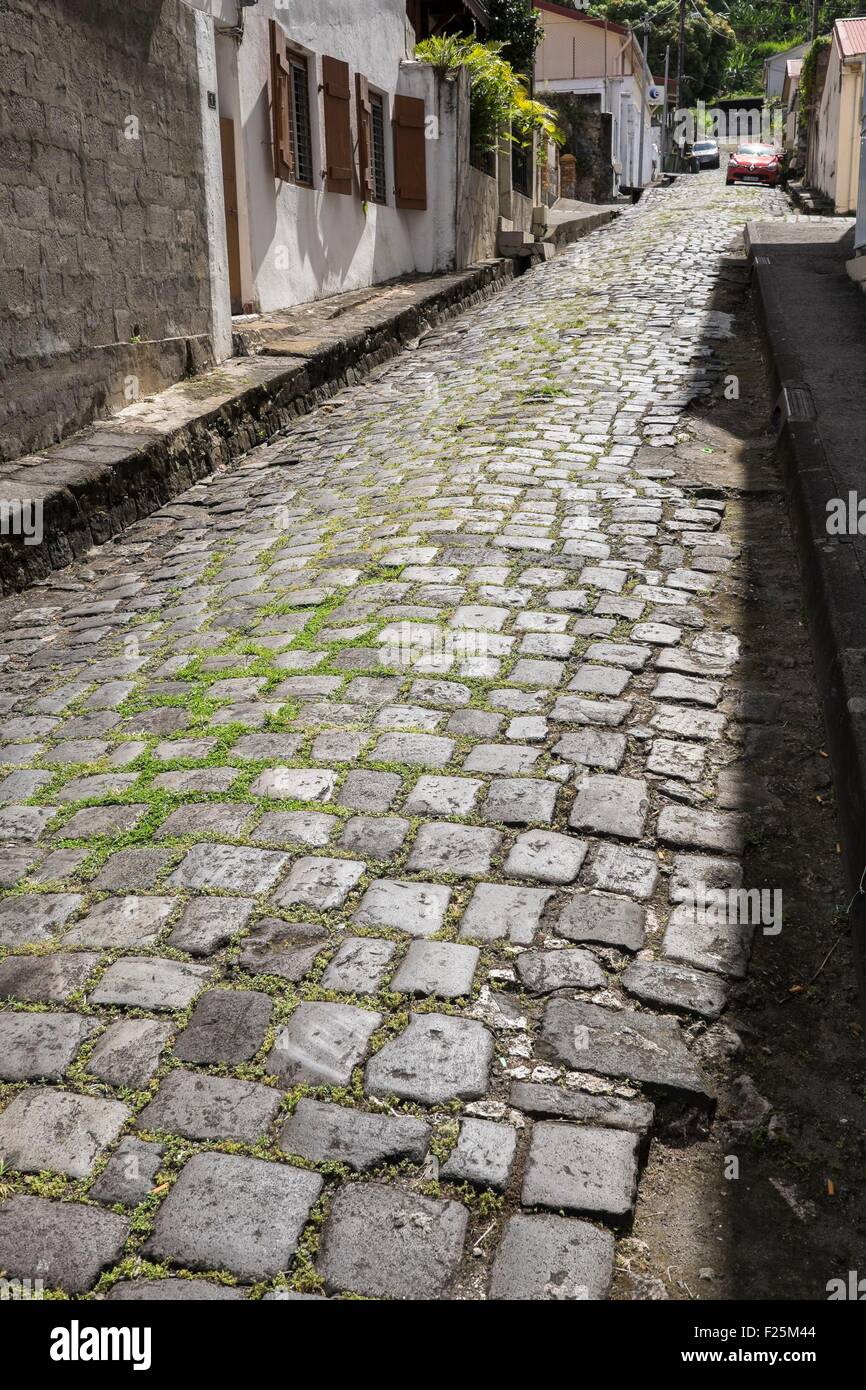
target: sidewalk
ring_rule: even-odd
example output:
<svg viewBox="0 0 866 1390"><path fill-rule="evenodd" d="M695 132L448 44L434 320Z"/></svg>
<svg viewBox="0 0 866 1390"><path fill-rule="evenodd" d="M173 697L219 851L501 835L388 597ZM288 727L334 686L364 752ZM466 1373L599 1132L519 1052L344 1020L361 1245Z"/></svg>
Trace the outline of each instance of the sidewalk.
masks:
<svg viewBox="0 0 866 1390"><path fill-rule="evenodd" d="M852 893L860 883L866 859L866 536L866 516L857 534L857 501L866 495L866 299L846 274L845 263L853 251L853 218L807 219L788 222L748 223L745 241L754 267L759 309L770 353L776 402L774 420L804 578L805 600L815 654L837 792L845 861ZM866 950L863 946L866 898L859 895L850 913L862 996L866 980ZM828 525L834 501L844 502L847 513L853 493L855 534L834 534Z"/></svg>
<svg viewBox="0 0 866 1390"><path fill-rule="evenodd" d="M544 239L551 242L557 251L592 232L620 215L629 203L595 204L560 197L555 205L547 210L547 231Z"/></svg>
<svg viewBox="0 0 866 1390"><path fill-rule="evenodd" d="M238 317L233 324L234 357L211 371L184 380L74 434L50 448L0 464L0 596L18 592L144 518L203 477L286 429L291 421L384 362L446 318L474 306L501 289L526 267L508 255L442 274L406 277L267 314ZM550 255L611 221L621 208L569 202L550 215ZM17 518L30 516L32 508L41 508L41 540L27 544Z"/></svg>
<svg viewBox="0 0 866 1390"><path fill-rule="evenodd" d="M296 418L393 356L431 326L486 299L513 279L514 262L506 258L482 262L460 271L428 277L414 277L304 305L284 313L239 322L234 350L243 352L211 371L185 380L106 419L100 420L48 449L0 464L0 510L4 519L0 541L0 595L15 593L67 564L149 514L232 459L277 435ZM27 544L13 523L23 507L41 505L42 540L37 544Z"/></svg>

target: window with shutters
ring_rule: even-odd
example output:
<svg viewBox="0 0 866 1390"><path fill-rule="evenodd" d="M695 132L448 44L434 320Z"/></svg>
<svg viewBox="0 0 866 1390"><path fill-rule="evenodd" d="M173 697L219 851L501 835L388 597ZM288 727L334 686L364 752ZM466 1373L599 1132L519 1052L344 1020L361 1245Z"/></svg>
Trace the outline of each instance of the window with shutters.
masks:
<svg viewBox="0 0 866 1390"><path fill-rule="evenodd" d="M358 137L358 162L360 198L365 202L374 199L374 190L371 157L371 115L369 85L366 77L356 72L356 94Z"/></svg>
<svg viewBox="0 0 866 1390"><path fill-rule="evenodd" d="M314 182L308 70L306 57L291 48L286 34L276 22L270 20L271 97L274 174L278 179L312 187Z"/></svg>
<svg viewBox="0 0 866 1390"><path fill-rule="evenodd" d="M423 99L397 94L394 99L393 124L395 196L396 206L402 209L425 210L427 206L425 108Z"/></svg>
<svg viewBox="0 0 866 1390"><path fill-rule="evenodd" d="M272 132L274 171L275 178L290 181L294 176L294 163L292 142L291 91L291 75L288 60L284 33L274 20L270 20L269 28L270 36Z"/></svg>
<svg viewBox="0 0 866 1390"><path fill-rule="evenodd" d="M290 51L288 56L291 84L292 140L294 160L294 178L297 183L312 187L314 181L308 70L306 57Z"/></svg>
<svg viewBox="0 0 866 1390"><path fill-rule="evenodd" d="M380 93L370 92L370 160L372 188L372 197L378 203L386 203L385 127L385 118L384 99Z"/></svg>
<svg viewBox="0 0 866 1390"><path fill-rule="evenodd" d="M322 56L322 82L326 161L325 178L326 191L350 195L352 191L352 139L350 105L350 76L348 63L328 56Z"/></svg>

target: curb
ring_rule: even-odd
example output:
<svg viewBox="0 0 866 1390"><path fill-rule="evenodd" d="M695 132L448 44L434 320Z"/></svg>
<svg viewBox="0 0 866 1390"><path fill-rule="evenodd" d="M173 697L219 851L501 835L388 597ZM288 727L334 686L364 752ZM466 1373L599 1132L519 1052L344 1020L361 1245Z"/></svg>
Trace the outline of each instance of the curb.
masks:
<svg viewBox="0 0 866 1390"><path fill-rule="evenodd" d="M800 560L806 611L823 711L837 802L843 858L853 900L849 915L861 1005L866 1016L866 898L858 892L866 864L866 626L864 622L865 581L852 546L839 536L828 545L826 503L840 494L808 388L800 378L771 265L756 264L753 252L753 281L757 294L758 321L767 347L775 407L773 421L777 434L777 456L781 465L791 523Z"/></svg>
<svg viewBox="0 0 866 1390"><path fill-rule="evenodd" d="M549 229L547 235L540 239L552 244L557 252L567 246L575 243L618 218L621 214L620 210L606 209L597 213L592 213L559 223Z"/></svg>
<svg viewBox="0 0 866 1390"><path fill-rule="evenodd" d="M0 466L0 596L17 592L40 580L157 510L200 479L287 429L291 421L388 360L426 329L486 300L512 282L514 263L506 257L433 278L412 302L368 316L364 325L305 352L303 340L287 339L268 348L267 354L232 358L214 370L183 381L114 418L99 421L55 446ZM42 542L29 544L20 534L7 534L22 503L42 505Z"/></svg>

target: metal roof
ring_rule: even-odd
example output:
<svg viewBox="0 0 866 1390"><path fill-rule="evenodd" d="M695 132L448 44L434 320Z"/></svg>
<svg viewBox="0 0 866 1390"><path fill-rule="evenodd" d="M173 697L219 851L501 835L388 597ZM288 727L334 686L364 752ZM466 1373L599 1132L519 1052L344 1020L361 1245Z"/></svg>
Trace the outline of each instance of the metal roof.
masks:
<svg viewBox="0 0 866 1390"><path fill-rule="evenodd" d="M628 34L628 28L609 20L605 26L605 19L588 15L585 10L575 10L557 3L553 0L533 0L536 8L559 14L576 22L580 22L603 28L607 27L608 31L624 35Z"/></svg>
<svg viewBox="0 0 866 1390"><path fill-rule="evenodd" d="M857 17L849 19L835 21L834 29L835 36L843 58L848 59L866 54L866 17Z"/></svg>

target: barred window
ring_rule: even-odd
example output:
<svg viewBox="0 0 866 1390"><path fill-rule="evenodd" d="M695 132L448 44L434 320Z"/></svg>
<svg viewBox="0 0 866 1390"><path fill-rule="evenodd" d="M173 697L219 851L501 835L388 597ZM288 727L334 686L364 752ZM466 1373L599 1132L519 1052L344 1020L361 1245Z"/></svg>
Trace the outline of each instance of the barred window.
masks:
<svg viewBox="0 0 866 1390"><path fill-rule="evenodd" d="M306 58L291 53L289 60L291 79L292 113L292 135L295 182L309 186L313 185L313 166L308 74Z"/></svg>
<svg viewBox="0 0 866 1390"><path fill-rule="evenodd" d="M384 103L381 94L370 92L371 134L371 159L373 192L374 200L378 203L386 203L385 135Z"/></svg>
<svg viewBox="0 0 866 1390"><path fill-rule="evenodd" d="M515 142L512 146L512 185L515 191L527 196L530 194L531 159L529 150Z"/></svg>

